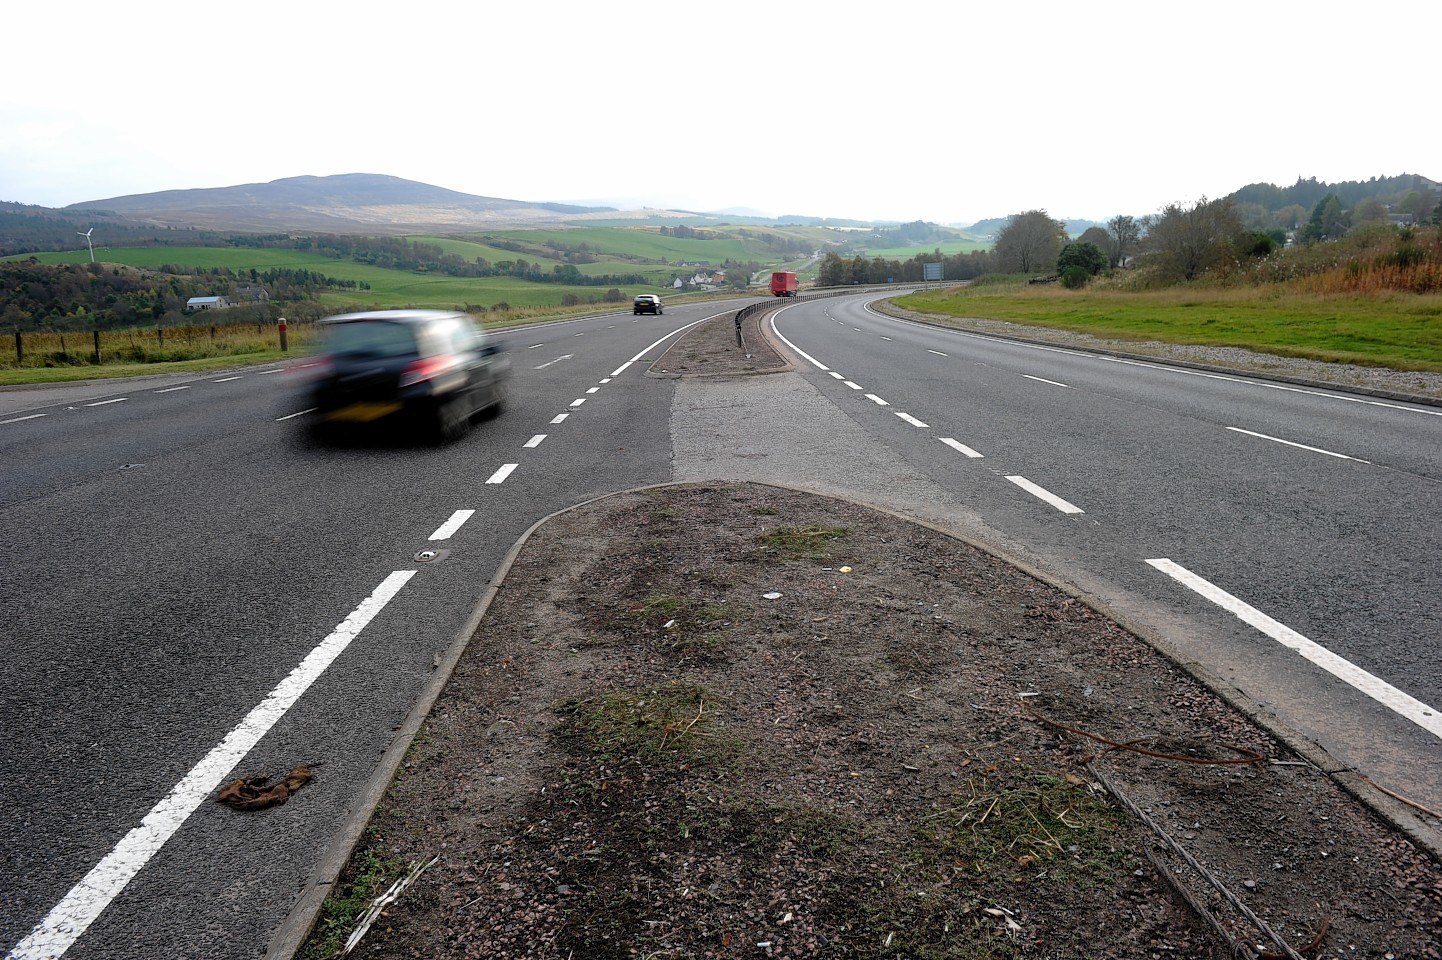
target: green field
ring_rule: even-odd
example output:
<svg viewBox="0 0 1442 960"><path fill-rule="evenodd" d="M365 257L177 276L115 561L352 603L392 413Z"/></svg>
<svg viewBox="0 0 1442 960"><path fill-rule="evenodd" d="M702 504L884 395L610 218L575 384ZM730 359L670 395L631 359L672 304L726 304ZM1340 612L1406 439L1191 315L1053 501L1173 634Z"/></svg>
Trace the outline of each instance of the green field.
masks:
<svg viewBox="0 0 1442 960"><path fill-rule="evenodd" d="M1397 293L1375 296L1299 294L1266 287L1216 289L1174 288L1150 292L1067 290L1056 285L1032 286L1020 282L1011 284L989 284L924 292L898 298L896 304L908 309L957 317L996 319L1081 332L1102 338L1239 347L1285 356L1412 370L1442 371L1442 295Z"/></svg>

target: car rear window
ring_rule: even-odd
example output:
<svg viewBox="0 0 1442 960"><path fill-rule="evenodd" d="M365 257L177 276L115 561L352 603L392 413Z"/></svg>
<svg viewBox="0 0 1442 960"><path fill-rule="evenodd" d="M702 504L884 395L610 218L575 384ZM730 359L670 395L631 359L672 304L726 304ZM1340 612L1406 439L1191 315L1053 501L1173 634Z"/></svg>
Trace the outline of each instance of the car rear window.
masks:
<svg viewBox="0 0 1442 960"><path fill-rule="evenodd" d="M413 331L408 325L376 320L360 320L331 325L328 337L328 347L330 352L338 354L355 354L379 357L393 357L415 355L419 353Z"/></svg>

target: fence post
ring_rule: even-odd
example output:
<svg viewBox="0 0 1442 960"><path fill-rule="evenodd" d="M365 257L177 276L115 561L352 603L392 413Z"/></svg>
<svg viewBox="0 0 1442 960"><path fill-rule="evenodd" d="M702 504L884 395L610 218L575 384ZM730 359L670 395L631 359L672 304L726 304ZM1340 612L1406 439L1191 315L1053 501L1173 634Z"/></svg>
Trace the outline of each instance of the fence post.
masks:
<svg viewBox="0 0 1442 960"><path fill-rule="evenodd" d="M157 325L157 331L158 345L160 349L163 349L163 328Z"/></svg>
<svg viewBox="0 0 1442 960"><path fill-rule="evenodd" d="M15 344L17 359L17 365L23 362L23 352L22 335L18 328L15 332Z"/></svg>
<svg viewBox="0 0 1442 960"><path fill-rule="evenodd" d="M93 331L94 343L94 352L93 357L95 365L100 365L101 361L100 331L97 329Z"/></svg>

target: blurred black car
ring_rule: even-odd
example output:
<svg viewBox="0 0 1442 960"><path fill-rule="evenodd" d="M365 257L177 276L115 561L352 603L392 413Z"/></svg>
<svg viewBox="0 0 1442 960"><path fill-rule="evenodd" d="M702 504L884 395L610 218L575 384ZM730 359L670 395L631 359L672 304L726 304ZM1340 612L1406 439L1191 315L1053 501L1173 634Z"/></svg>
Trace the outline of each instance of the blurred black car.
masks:
<svg viewBox="0 0 1442 960"><path fill-rule="evenodd" d="M432 439L443 441L462 437L478 413L499 411L510 370L509 360L494 341L464 313L424 310L397 310L339 315L322 320L324 350L313 367L310 397L323 429L381 425L417 430Z"/></svg>
<svg viewBox="0 0 1442 960"><path fill-rule="evenodd" d="M633 302L633 315L638 315L644 312L659 315L664 313L661 298L655 295L638 295Z"/></svg>

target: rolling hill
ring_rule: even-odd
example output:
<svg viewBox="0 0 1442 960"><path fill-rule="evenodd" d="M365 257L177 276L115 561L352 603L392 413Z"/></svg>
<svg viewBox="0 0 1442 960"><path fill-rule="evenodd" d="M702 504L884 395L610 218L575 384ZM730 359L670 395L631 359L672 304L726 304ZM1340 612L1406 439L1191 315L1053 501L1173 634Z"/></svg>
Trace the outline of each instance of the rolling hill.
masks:
<svg viewBox="0 0 1442 960"><path fill-rule="evenodd" d="M593 208L476 196L391 176L357 173L322 177L305 176L226 187L167 191L82 202L63 208L67 213L110 212L129 221L160 227L249 232L412 233L419 231L464 231L515 226L533 226L600 217L617 218L625 215L611 208Z"/></svg>

